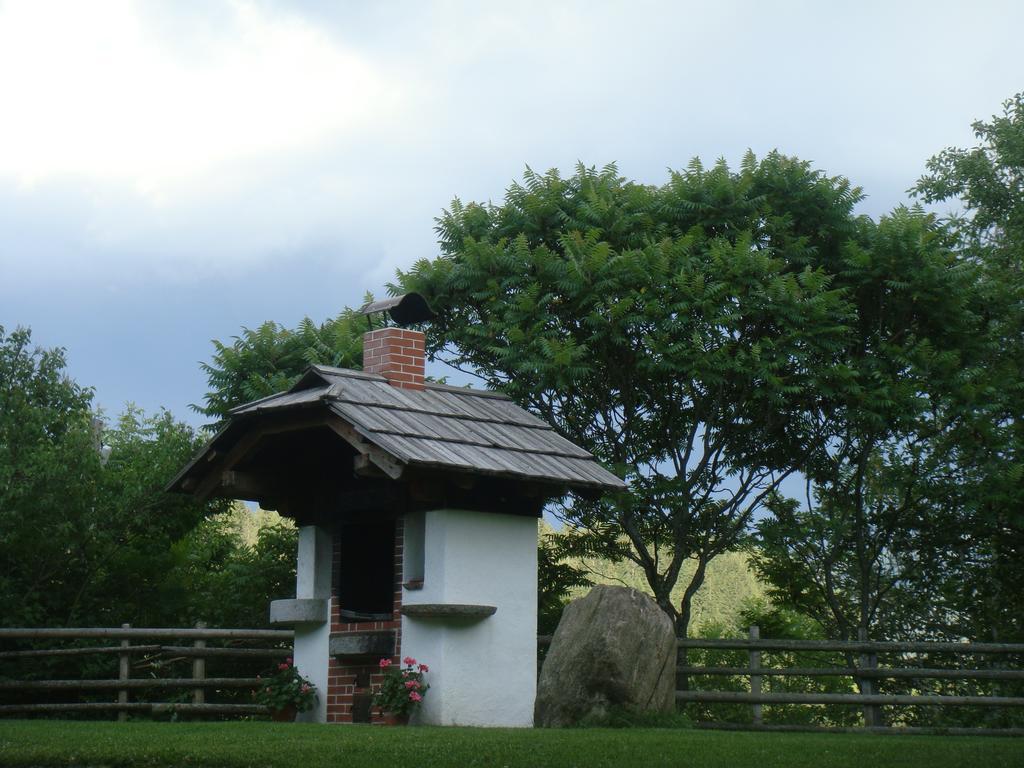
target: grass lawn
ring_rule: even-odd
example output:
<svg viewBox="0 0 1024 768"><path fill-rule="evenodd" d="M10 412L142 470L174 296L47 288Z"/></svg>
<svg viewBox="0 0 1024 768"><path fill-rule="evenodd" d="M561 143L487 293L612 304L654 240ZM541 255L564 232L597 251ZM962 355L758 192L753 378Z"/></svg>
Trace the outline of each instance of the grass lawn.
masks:
<svg viewBox="0 0 1024 768"><path fill-rule="evenodd" d="M604 729L528 730L449 728L388 728L365 726L327 726L254 722L203 723L0 721L0 766L69 766L96 768L100 766L237 766L320 768L385 768L389 766L547 766L593 768L604 766L693 766L697 768L821 768L958 767L981 768L1024 767L1024 741L1013 738L780 733L741 733L661 729Z"/></svg>

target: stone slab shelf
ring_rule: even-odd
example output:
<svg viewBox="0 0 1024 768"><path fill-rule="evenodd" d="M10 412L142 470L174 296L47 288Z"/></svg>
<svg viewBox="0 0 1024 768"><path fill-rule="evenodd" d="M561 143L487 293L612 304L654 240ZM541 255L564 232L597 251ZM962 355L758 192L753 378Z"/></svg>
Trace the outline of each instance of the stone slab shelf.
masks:
<svg viewBox="0 0 1024 768"><path fill-rule="evenodd" d="M285 599L272 601L270 607L270 623L278 625L321 625L327 622L328 618L327 599Z"/></svg>
<svg viewBox="0 0 1024 768"><path fill-rule="evenodd" d="M382 657L391 657L395 652L396 633L392 630L366 630L337 633L332 633L329 639L329 654L337 658L373 657L376 659Z"/></svg>
<svg viewBox="0 0 1024 768"><path fill-rule="evenodd" d="M486 605L460 604L441 604L426 603L403 605L400 610L403 615L415 619L444 619L481 620L495 614L497 610L496 606Z"/></svg>

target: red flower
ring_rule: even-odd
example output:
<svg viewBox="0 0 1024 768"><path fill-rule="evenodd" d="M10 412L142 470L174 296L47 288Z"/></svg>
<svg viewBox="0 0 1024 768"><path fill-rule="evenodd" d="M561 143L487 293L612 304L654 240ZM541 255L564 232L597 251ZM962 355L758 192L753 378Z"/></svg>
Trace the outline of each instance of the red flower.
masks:
<svg viewBox="0 0 1024 768"><path fill-rule="evenodd" d="M409 681L405 682L405 687L408 689L417 689L420 687L420 683L414 679Z"/></svg>
<svg viewBox="0 0 1024 768"><path fill-rule="evenodd" d="M410 666L413 666L417 663L415 659L411 657L408 656L403 659L403 663Z"/></svg>
<svg viewBox="0 0 1024 768"><path fill-rule="evenodd" d="M380 668L386 668L390 666L392 662L389 658L381 658L379 665Z"/></svg>
<svg viewBox="0 0 1024 768"><path fill-rule="evenodd" d="M281 671L288 670L290 665L286 662L285 662L278 665L278 669Z"/></svg>
<svg viewBox="0 0 1024 768"><path fill-rule="evenodd" d="M418 666L419 672L424 673L428 672L429 670L428 666L425 664L419 664Z"/></svg>
<svg viewBox="0 0 1024 768"><path fill-rule="evenodd" d="M414 702L419 702L422 700L422 696L418 693L416 691L412 691L409 695L409 699Z"/></svg>

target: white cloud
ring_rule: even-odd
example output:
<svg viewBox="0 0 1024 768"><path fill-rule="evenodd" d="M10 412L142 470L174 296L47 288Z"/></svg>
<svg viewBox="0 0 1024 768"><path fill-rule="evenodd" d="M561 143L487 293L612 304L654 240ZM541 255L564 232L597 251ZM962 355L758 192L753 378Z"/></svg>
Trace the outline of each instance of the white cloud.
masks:
<svg viewBox="0 0 1024 768"><path fill-rule="evenodd" d="M925 158L946 144L970 142L969 120L989 113L1018 86L1021 55L1011 44L1024 16L995 2L970 7L931 2L900 6L870 1L840 11L811 2L686 4L663 2L410 2L362 3L213 0L170 2L0 0L0 281L202 280L259 270L263 264L335 259L362 287L378 288L397 267L434 253L433 218L456 194L466 200L497 199L527 163L539 170L618 161L624 175L654 184L693 157L738 159L749 146L761 155L775 146L866 185L872 214L889 209L919 174Z"/></svg>
<svg viewBox="0 0 1024 768"><path fill-rule="evenodd" d="M352 134L398 110L401 100L397 86L383 77L368 61L301 19L237 2L225 6L214 30L207 18L177 27L178 39L169 36L167 20L145 15L145 6L122 1L49 3L29 0L0 6L0 99L5 117L0 123L0 176L30 187L54 180L75 179L128 186L157 204L214 177L218 169L248 158L265 158Z"/></svg>

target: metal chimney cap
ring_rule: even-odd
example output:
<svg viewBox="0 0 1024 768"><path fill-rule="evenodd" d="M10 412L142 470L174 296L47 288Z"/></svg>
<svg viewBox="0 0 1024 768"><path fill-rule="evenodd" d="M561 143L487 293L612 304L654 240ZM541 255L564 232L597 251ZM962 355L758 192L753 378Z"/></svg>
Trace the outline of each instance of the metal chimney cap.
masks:
<svg viewBox="0 0 1024 768"><path fill-rule="evenodd" d="M387 311L396 324L403 327L432 319L435 315L422 295L413 292L402 295L368 303L358 310L359 314L366 315Z"/></svg>

